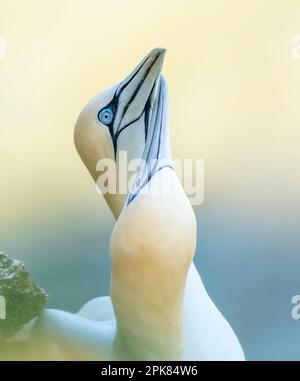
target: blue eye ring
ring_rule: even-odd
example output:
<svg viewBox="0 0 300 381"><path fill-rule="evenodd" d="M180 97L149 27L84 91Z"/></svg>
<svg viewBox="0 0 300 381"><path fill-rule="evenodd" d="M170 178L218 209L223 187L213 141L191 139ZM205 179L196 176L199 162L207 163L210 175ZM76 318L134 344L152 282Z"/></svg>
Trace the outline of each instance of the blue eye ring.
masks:
<svg viewBox="0 0 300 381"><path fill-rule="evenodd" d="M113 118L113 113L111 109L110 108L106 108L102 110L101 110L98 115L98 118L100 122L106 125L108 125L112 122Z"/></svg>

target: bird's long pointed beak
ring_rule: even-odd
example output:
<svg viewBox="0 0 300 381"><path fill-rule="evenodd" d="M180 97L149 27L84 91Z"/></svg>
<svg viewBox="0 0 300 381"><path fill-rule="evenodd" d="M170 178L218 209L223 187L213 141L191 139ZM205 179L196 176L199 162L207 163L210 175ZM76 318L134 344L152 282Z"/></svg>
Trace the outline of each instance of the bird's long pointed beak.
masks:
<svg viewBox="0 0 300 381"><path fill-rule="evenodd" d="M154 101L159 77L162 69L166 49L160 48L156 48L151 51L130 74L120 83L116 93L119 98L119 104L123 104L126 111L123 115L122 122L121 124L124 125L137 118L142 114L148 101L150 102L152 107Z"/></svg>

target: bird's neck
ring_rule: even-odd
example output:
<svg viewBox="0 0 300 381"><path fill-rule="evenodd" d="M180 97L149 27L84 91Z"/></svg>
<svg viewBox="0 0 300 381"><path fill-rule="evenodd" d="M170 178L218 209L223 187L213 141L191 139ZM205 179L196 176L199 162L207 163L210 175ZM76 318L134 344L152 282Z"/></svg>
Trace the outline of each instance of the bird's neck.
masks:
<svg viewBox="0 0 300 381"><path fill-rule="evenodd" d="M168 134L166 87L164 80L161 78L157 96L147 123L147 131L142 152L143 161L134 183L115 226L111 239L111 254L112 272L110 292L117 320L117 333L116 340L117 350L130 358L153 360L158 359L176 359L180 357L183 338L183 303L185 284L188 270L194 254L196 238L196 228L194 214L173 169Z"/></svg>
<svg viewBox="0 0 300 381"><path fill-rule="evenodd" d="M119 351L129 357L148 360L163 359L178 359L181 353L183 338L183 303L185 284L188 270L194 254L196 238L195 218L191 207L184 194L179 194L176 190L177 194L161 195L148 193L140 195L123 211L116 224L111 239L111 252L112 274L110 292L117 320L117 334L116 341ZM164 181L169 178L171 182L177 183L174 172L168 168L164 168L154 176L153 181Z"/></svg>

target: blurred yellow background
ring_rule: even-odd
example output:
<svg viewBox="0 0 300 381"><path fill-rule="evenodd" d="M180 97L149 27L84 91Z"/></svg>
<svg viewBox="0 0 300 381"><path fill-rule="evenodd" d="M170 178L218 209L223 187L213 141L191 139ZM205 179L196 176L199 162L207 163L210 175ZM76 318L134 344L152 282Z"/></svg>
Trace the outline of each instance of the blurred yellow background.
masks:
<svg viewBox="0 0 300 381"><path fill-rule="evenodd" d="M271 172L270 182L283 191L285 186L294 194L299 192L299 181L295 179L300 155L298 147L300 115L299 99L300 75L300 62L291 58L291 38L300 31L300 4L298 0L278 1L264 1L214 0L210 1L156 0L150 2L130 0L80 0L28 1L0 0L0 32L7 39L7 59L0 62L0 115L1 231L30 218L36 218L35 213L71 204L78 197L83 197L85 203L94 202L94 189L87 179L87 174L73 149L72 130L77 116L85 102L104 88L122 79L151 48L162 45L168 49L164 72L169 84L171 104L171 132L174 155L178 157L203 158L206 162L208 191L231 192L230 181L238 182L241 192L235 197L243 197L242 193L254 194L251 202L277 197L266 183L266 172ZM245 180L248 185L247 189L242 188ZM291 206L289 197L286 206Z"/></svg>
<svg viewBox="0 0 300 381"><path fill-rule="evenodd" d="M29 247L39 235L55 242L60 225L85 223L91 214L96 213L99 222L107 227L107 240L113 220L102 199L96 192L93 183L75 151L73 143L73 127L78 114L87 100L108 86L124 78L153 47L161 46L168 49L163 72L169 84L171 137L174 156L181 158L202 158L205 162L205 203L195 211L199 217L199 239L203 244L203 276L208 288L220 303L225 300L223 310L234 319L246 295L242 293L230 299L238 284L228 279L215 286L214 279L222 278L224 269L238 272L251 289L254 283L265 290L264 296L273 300L272 307L263 314L282 313L282 324L289 324L289 295L300 291L299 277L295 270L298 254L299 217L300 109L299 105L300 75L300 61L292 57L292 37L300 33L300 0L205 0L50 0L0 0L0 32L7 40L7 58L0 61L0 238L4 247L18 252L10 255L25 255L13 242ZM236 322L240 335L259 337L246 331L256 318L244 316L244 323ZM275 297L273 285L285 286L288 281L292 282L280 301ZM265 353L255 342L251 348L263 357ZM68 230L67 238L72 242L74 234ZM229 292L219 291L226 282ZM23 229L31 223L34 227L29 232ZM251 300L262 290L256 288ZM266 326L262 323L259 329L264 332ZM216 248L211 242L219 242ZM66 255L63 246L61 256ZM274 348L273 356L279 355Z"/></svg>

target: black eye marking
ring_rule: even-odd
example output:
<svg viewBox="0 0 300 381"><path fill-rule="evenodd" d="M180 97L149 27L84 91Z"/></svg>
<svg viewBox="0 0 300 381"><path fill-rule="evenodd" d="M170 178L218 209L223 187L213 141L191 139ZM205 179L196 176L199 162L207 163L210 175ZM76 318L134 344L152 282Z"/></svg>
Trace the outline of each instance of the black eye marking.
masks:
<svg viewBox="0 0 300 381"><path fill-rule="evenodd" d="M131 121L121 128L120 127L122 121L131 103L135 98L143 83L145 79L148 75L156 61L157 61L158 57L157 56L139 82L135 90L131 96L129 100L122 111L122 115L120 116L118 126L114 126L114 122L117 112L119 104L119 99L123 91L139 73L150 57L147 57L131 78L127 82L120 84L116 90L112 99L107 105L98 112L98 120L109 128L109 130L113 143L115 158L117 154L117 141L120 135L124 130L144 116L145 120L145 141L146 141L148 130L148 125L149 113L151 105L150 98L146 103L144 109L141 113L135 120ZM151 94L155 86L155 82L152 89Z"/></svg>

